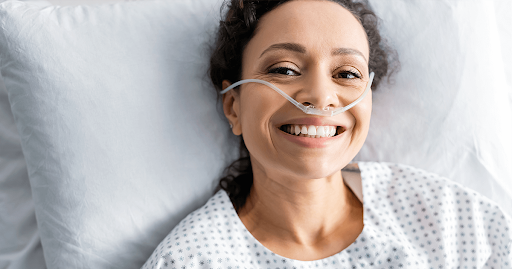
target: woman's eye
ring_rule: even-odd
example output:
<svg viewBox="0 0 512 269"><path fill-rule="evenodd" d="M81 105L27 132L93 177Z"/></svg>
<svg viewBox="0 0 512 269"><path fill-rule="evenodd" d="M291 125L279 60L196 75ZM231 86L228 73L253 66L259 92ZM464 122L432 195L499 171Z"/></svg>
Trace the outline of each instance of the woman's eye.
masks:
<svg viewBox="0 0 512 269"><path fill-rule="evenodd" d="M348 71L344 71L337 74L337 78L350 79L360 78L360 75L354 72Z"/></svg>
<svg viewBox="0 0 512 269"><path fill-rule="evenodd" d="M290 76L297 76L300 74L292 69L285 67L278 67L269 70L268 73L272 73L285 75Z"/></svg>

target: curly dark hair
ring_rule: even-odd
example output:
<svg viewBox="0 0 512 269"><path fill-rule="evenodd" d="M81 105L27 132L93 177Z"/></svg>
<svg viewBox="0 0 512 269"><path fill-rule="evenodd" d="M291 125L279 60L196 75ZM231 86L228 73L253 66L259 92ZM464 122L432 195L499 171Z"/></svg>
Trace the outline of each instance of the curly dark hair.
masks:
<svg viewBox="0 0 512 269"><path fill-rule="evenodd" d="M253 36L259 20L263 15L289 0L231 0L230 4L226 1L221 8L221 14L225 14L225 18L220 23L210 59L209 76L218 93L222 90L222 81L227 80L234 82L241 80L242 70L242 57L244 49ZM375 73L372 90L376 89L382 79L389 73L391 56L394 52L382 39L378 29L378 18L366 2L356 2L356 0L329 0L341 5L352 13L361 23L367 35L370 49L369 70ZM240 158L225 169L225 176L221 178L215 192L224 189L228 194L234 206L237 211L243 207L250 192L253 182L252 168L250 158L242 136L240 136ZM227 8L227 12L223 11Z"/></svg>

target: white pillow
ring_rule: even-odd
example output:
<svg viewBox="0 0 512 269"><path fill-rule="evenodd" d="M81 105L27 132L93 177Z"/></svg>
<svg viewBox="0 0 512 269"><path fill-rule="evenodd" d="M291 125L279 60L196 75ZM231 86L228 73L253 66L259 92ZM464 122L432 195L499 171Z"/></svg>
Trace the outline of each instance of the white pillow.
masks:
<svg viewBox="0 0 512 269"><path fill-rule="evenodd" d="M42 9L16 2L0 4L0 70L4 79L26 158L45 257L49 268L138 268L179 220L206 201L226 164L233 158L236 147L216 104L216 97L206 77L208 54L204 45L218 24L220 2L215 0L137 2L91 7L85 6ZM383 33L397 49L402 63L402 71L397 74L395 85L385 85L374 93L374 113L369 137L357 160L388 161L408 164L452 178L489 196L510 211L510 178L512 118L509 91L511 83L504 78L511 68L499 64L501 57L511 57L495 46L509 42L501 40L503 28L493 25L491 18L500 8L493 1L484 8L472 2L446 0L438 4L418 0L386 1L373 0L372 4L383 20ZM474 75L469 71L489 72L488 64L493 64L492 80ZM490 95L474 97L485 86ZM468 25L481 31L471 31Z"/></svg>
<svg viewBox="0 0 512 269"><path fill-rule="evenodd" d="M38 233L36 219L25 159L22 153L20 138L17 131L11 111L4 84L0 77L0 268L12 269L37 268L45 268L42 248Z"/></svg>
<svg viewBox="0 0 512 269"><path fill-rule="evenodd" d="M34 207L28 176L25 159L23 155L20 138L15 125L3 79L0 77L0 268L5 269L46 268L35 216ZM34 5L44 6L48 5L48 2L40 0L30 1ZM0 0L0 3L5 1Z"/></svg>
<svg viewBox="0 0 512 269"><path fill-rule="evenodd" d="M212 195L215 181L232 158L235 146L229 142L229 128L219 112L215 93L206 77L209 50L206 46L219 15L219 1L161 1L133 2L103 6L55 7L41 8L14 1L0 3L0 68L20 135L27 164L44 255L48 268L139 268L160 240L188 213L202 204Z"/></svg>
<svg viewBox="0 0 512 269"><path fill-rule="evenodd" d="M386 1L372 0L371 4L382 21L383 34L397 50L403 68L393 79L395 83L384 85L373 95L374 106L369 136L356 160L382 161L403 163L437 173L478 191L499 204L512 216L512 53L510 49L512 42L512 15L512 1L457 1L453 0L435 1Z"/></svg>

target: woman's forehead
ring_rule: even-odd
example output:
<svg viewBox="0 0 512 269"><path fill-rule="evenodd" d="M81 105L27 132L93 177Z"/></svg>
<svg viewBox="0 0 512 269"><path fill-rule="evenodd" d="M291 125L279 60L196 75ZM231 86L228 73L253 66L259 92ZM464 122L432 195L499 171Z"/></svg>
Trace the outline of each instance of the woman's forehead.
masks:
<svg viewBox="0 0 512 269"><path fill-rule="evenodd" d="M360 23L352 14L352 13L340 5L330 1L321 1L308 0L304 1L291 1L283 4L263 16L259 22L253 38L249 43L247 49L252 50L252 53L260 54L270 46L281 43L292 43L301 44L308 52L310 50L321 53L330 53L336 49L348 49L360 51L363 56L367 60L369 56L369 48L367 38L364 29Z"/></svg>

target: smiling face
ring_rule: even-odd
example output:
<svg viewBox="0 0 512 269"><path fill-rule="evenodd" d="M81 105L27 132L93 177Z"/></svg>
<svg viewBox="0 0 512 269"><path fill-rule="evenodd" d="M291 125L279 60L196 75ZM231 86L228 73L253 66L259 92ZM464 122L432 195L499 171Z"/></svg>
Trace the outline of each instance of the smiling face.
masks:
<svg viewBox="0 0 512 269"><path fill-rule="evenodd" d="M368 62L369 54L368 43L364 29L355 17L347 10L338 4L328 1L290 1L279 6L262 17L253 37L245 48L242 61L242 79L260 79L271 82L303 105L313 105L317 108L334 108L347 105L356 99L362 92L369 78ZM371 92L356 106L341 114L331 117L308 115L298 109L275 91L264 85L256 83L241 84L239 91L230 91L223 97L225 114L233 126L233 132L238 135L242 134L250 155L255 175L260 172L270 178L300 178L307 179L328 177L338 172L355 157L365 141L369 127L372 103ZM224 80L223 87L226 88L230 83ZM314 128L316 135L310 135ZM333 129L337 134L331 137ZM308 136L302 133L308 130ZM296 130L302 132L298 136Z"/></svg>

